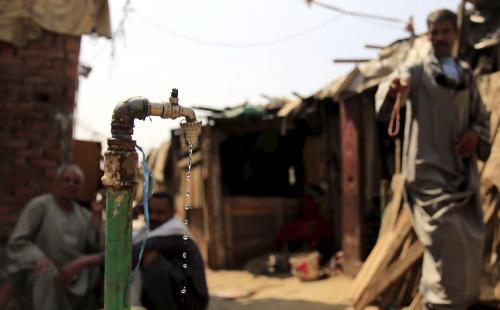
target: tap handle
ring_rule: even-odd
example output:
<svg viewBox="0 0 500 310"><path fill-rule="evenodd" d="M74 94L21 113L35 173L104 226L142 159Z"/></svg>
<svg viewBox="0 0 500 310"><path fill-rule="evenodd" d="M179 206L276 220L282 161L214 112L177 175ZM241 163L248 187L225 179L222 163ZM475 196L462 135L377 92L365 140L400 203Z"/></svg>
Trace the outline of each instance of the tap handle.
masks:
<svg viewBox="0 0 500 310"><path fill-rule="evenodd" d="M178 89L174 88L172 88L171 95L169 99L170 104L175 105L179 104L178 103Z"/></svg>

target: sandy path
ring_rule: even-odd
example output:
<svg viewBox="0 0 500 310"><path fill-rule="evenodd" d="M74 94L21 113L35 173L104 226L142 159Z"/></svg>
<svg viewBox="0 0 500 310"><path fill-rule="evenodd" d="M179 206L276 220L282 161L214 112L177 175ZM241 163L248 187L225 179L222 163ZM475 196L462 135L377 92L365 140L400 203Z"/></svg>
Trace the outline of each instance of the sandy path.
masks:
<svg viewBox="0 0 500 310"><path fill-rule="evenodd" d="M256 276L244 271L231 271L225 270L217 271L207 270L207 277L209 289L212 296L209 310L237 310L242 309L251 310L255 309L292 310L304 309L308 310L345 309L347 305L347 299L353 278L343 275L317 281L303 282L292 276L279 277ZM226 296L240 296L237 298L223 298Z"/></svg>

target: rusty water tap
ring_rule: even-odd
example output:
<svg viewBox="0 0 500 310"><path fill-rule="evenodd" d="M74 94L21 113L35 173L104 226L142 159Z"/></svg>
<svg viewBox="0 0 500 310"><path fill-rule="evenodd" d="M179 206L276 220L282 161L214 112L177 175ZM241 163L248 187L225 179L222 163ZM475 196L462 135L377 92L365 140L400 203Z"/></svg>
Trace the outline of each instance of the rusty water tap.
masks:
<svg viewBox="0 0 500 310"><path fill-rule="evenodd" d="M178 90L173 88L168 102L156 103L151 102L143 97L133 97L124 101L119 103L114 110L111 127L112 134L113 138L118 139L131 140L134 124L134 119L144 119L149 116L159 116L163 118L174 119L181 117L185 117L185 122L181 122L181 128L185 131L186 139L189 144L196 144L201 129L201 121L198 121L193 110L178 104Z"/></svg>

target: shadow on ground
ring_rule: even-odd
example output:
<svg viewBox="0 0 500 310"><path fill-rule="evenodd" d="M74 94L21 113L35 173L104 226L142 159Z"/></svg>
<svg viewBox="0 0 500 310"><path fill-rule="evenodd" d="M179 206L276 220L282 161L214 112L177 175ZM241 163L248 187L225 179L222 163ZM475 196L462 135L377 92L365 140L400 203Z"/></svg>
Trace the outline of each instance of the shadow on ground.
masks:
<svg viewBox="0 0 500 310"><path fill-rule="evenodd" d="M349 306L342 304L334 304L336 305L315 302L300 300L288 300L269 298L271 299L232 300L225 300L218 298L212 298L208 310L281 310L336 310L345 309Z"/></svg>

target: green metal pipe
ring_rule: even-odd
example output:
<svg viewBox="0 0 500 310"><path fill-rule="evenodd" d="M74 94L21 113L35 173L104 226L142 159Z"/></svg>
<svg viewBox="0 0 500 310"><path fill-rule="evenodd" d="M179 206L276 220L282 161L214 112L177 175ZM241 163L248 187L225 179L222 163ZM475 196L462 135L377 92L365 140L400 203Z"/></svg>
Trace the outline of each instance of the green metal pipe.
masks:
<svg viewBox="0 0 500 310"><path fill-rule="evenodd" d="M132 205L134 189L136 182L136 171L138 156L135 150L135 140L108 139L108 149L105 154L104 173L102 180L107 189L106 212L105 269L105 310L130 310L130 294L127 290L131 269L132 237Z"/></svg>
<svg viewBox="0 0 500 310"><path fill-rule="evenodd" d="M131 268L131 258L132 244L131 240L132 230L132 194L130 190L119 190L111 189L107 191L106 212L106 238L105 245L106 249L105 256L105 310L119 310L130 309L130 293L126 292Z"/></svg>

